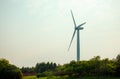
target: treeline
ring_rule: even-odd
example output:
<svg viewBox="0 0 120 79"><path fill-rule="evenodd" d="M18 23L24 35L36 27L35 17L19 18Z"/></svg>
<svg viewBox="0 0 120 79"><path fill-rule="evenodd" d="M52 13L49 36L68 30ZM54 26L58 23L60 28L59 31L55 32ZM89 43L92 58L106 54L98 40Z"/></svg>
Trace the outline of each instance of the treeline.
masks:
<svg viewBox="0 0 120 79"><path fill-rule="evenodd" d="M60 75L58 76L62 75L61 76L63 75L74 76L78 77L83 76L120 76L120 54L115 58L117 59L109 60L108 58L104 59L101 59L100 56L97 56L87 61L81 61L75 62L77 61L71 61L70 63L66 64L65 64L62 66L57 67L56 72L55 76L56 75Z"/></svg>
<svg viewBox="0 0 120 79"><path fill-rule="evenodd" d="M57 64L52 62L46 62L48 63L42 62L41 63L37 63L35 67L22 67L21 70L24 75L34 75L40 73L42 73L48 71L53 71L57 68Z"/></svg>
<svg viewBox="0 0 120 79"><path fill-rule="evenodd" d="M52 63L46 62L48 63L41 62L43 63L37 63L35 69L36 73L41 73L47 71L52 71L56 69L57 65L56 63L50 62Z"/></svg>
<svg viewBox="0 0 120 79"><path fill-rule="evenodd" d="M100 56L96 56L91 59L86 61L87 60L83 61L72 61L69 63L62 65L57 65L56 63L50 62L44 63L46 62L38 63L37 63L35 67L22 67L21 69L17 67L14 65L10 64L8 60L4 59L0 59L0 79L22 79L22 74L25 75L36 75L37 77L50 76L60 76L58 77L63 76L64 78L64 76L69 79L70 78L79 77L83 76L81 77L88 76L116 76L120 77L120 53L116 58L111 60L107 58L103 59L100 58Z"/></svg>
<svg viewBox="0 0 120 79"><path fill-rule="evenodd" d="M32 73L34 73L38 76L36 77L51 76L66 76L66 75L70 77L74 77L89 76L120 76L120 53L116 58L111 60L107 58L103 59L100 58L100 56L96 56L92 58L91 59L86 61L87 60L83 61L72 61L69 63L62 65L58 65L55 63L51 62L50 64L50 62L44 63L46 62L38 63L37 63L35 67L30 67L32 68L26 67L24 67L21 69L23 73L27 72Z"/></svg>
<svg viewBox="0 0 120 79"><path fill-rule="evenodd" d="M22 67L21 70L24 76L32 75L36 75L35 68L36 67Z"/></svg>

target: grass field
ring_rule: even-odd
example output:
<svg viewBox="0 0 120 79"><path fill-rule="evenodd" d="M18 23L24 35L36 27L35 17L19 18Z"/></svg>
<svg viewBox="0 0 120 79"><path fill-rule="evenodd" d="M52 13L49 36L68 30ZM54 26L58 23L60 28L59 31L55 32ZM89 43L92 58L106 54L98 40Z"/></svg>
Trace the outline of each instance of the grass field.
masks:
<svg viewBox="0 0 120 79"><path fill-rule="evenodd" d="M24 76L23 79L120 79L120 76L119 78L117 77L86 77L76 78L72 78L60 77L53 76L51 77L46 77L38 78L35 76Z"/></svg>
<svg viewBox="0 0 120 79"><path fill-rule="evenodd" d="M23 79L47 79L47 77L38 78L35 76L24 76Z"/></svg>

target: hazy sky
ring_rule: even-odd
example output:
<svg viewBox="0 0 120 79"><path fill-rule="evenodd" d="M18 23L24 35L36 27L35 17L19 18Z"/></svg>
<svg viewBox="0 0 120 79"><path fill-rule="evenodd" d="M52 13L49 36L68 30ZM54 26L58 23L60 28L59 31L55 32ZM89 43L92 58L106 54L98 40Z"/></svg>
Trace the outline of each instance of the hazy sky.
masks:
<svg viewBox="0 0 120 79"><path fill-rule="evenodd" d="M87 60L95 56L100 55L102 59L103 58L109 58L111 59L116 57L120 52L120 0L0 0L0 58L4 58L9 59L10 63L14 64L19 67L26 66L34 66L38 62L45 62L50 61L62 64L66 63L72 60L76 60L76 35L75 37L69 52L67 50L74 30L74 26L70 11L72 8L76 22L78 25L84 22L88 22L84 25L84 31L83 29L80 33L81 41L81 60Z"/></svg>

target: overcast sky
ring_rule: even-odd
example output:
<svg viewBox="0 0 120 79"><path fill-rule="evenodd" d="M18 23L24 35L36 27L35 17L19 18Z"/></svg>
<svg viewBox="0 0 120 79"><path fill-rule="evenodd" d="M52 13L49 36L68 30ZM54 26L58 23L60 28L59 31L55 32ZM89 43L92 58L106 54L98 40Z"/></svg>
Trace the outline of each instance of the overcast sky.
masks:
<svg viewBox="0 0 120 79"><path fill-rule="evenodd" d="M72 45L69 51L67 51L72 35L74 30L74 26L70 11L71 10L72 10L77 24L78 25L84 22L86 22L87 23L83 26L84 30L80 31L80 35L81 41L80 43L81 47L81 60L87 60L93 57L98 55L102 58L109 58L111 59L116 57L120 52L120 0L0 0L0 58L4 58L8 60L13 64L19 67L26 66L30 66L28 67L34 66L38 62L48 62L46 61L55 62L61 64L67 63L71 61L72 60L76 60L76 35L72 43Z"/></svg>

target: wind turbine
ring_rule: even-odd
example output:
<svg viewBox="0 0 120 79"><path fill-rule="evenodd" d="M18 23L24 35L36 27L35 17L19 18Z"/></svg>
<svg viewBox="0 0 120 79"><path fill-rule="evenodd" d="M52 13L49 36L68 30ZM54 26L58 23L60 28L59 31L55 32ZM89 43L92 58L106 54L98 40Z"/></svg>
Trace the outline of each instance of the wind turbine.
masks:
<svg viewBox="0 0 120 79"><path fill-rule="evenodd" d="M75 26L74 29L73 35L71 40L70 43L68 50L70 49L72 42L76 32L77 30L77 61L80 61L80 36L79 38L80 32L78 31L83 30L83 27L80 26L82 26L87 23L85 22L77 26L74 18L72 10L71 9L72 20L73 18L74 26Z"/></svg>

